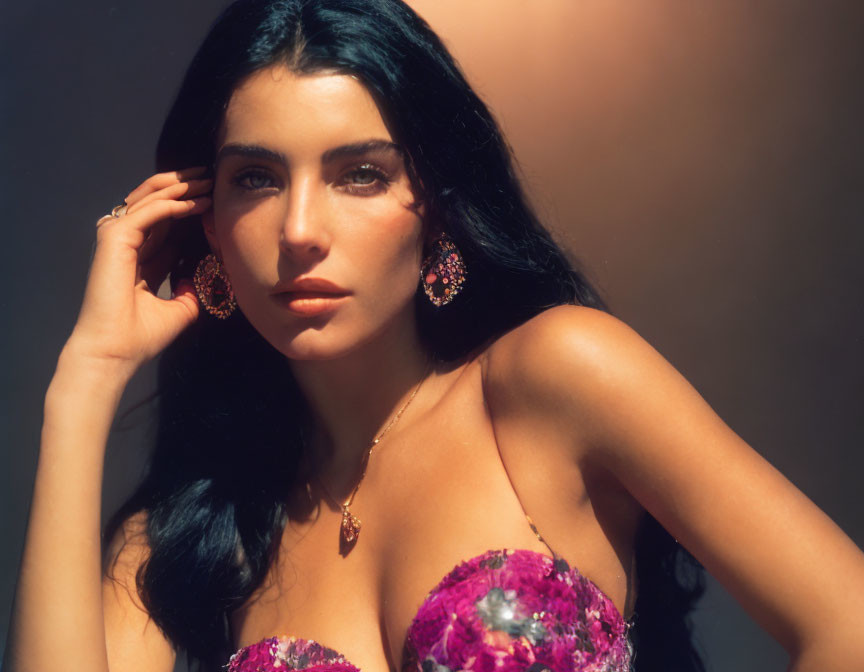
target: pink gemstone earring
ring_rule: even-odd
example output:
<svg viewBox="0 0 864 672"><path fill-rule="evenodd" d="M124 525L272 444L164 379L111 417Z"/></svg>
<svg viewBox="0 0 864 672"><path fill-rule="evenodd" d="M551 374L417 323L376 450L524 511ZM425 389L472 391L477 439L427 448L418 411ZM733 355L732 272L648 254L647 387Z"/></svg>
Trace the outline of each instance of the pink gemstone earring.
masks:
<svg viewBox="0 0 864 672"><path fill-rule="evenodd" d="M228 277L221 263L214 254L210 253L200 260L196 267L193 277L193 284L200 303L210 314L220 319L225 319L231 315L237 306Z"/></svg>
<svg viewBox="0 0 864 672"><path fill-rule="evenodd" d="M452 240L446 233L442 233L434 242L432 252L422 263L420 272L425 293L431 302L437 307L450 303L460 291L465 282L467 275L467 270L461 254Z"/></svg>

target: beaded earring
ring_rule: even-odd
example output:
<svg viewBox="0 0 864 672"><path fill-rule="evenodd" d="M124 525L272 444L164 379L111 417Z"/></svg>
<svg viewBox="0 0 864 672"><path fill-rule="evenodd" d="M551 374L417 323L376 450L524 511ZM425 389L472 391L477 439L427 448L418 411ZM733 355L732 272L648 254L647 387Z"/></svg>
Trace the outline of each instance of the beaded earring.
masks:
<svg viewBox="0 0 864 672"><path fill-rule="evenodd" d="M193 280L195 291L201 305L212 315L219 319L225 319L231 315L237 306L228 277L220 261L214 254L210 253L200 260L195 269Z"/></svg>
<svg viewBox="0 0 864 672"><path fill-rule="evenodd" d="M436 307L440 307L451 302L460 291L465 282L467 275L467 269L461 254L453 241L446 233L442 233L434 242L432 251L422 263L420 273L425 293L429 299Z"/></svg>

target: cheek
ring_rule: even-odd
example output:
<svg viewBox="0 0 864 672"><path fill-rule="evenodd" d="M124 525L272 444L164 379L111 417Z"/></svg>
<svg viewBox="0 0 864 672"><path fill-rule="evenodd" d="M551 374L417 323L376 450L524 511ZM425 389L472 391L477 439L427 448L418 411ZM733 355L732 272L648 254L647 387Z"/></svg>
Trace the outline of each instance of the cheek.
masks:
<svg viewBox="0 0 864 672"><path fill-rule="evenodd" d="M402 274L410 267L418 278L422 251L422 239L424 228L422 218L410 207L415 200L407 182L398 181L393 183L386 195L368 198L348 197L337 202L337 208L346 218L342 231L353 232L355 254L351 249L347 250L349 257L354 256L358 266L373 262L383 271Z"/></svg>
<svg viewBox="0 0 864 672"><path fill-rule="evenodd" d="M369 260L363 265L374 264L374 270L385 274L394 282L411 282L418 279L422 252L422 224L418 217L411 212L407 215L403 212L397 216L378 220L374 228L356 248L364 247L363 259Z"/></svg>
<svg viewBox="0 0 864 672"><path fill-rule="evenodd" d="M273 209L262 206L253 209L227 208L218 213L215 218L215 231L220 242L225 263L232 277L236 276L239 282L241 277L254 276L261 273L268 262L276 266L278 254L278 230L274 237L272 221L275 214L267 211Z"/></svg>

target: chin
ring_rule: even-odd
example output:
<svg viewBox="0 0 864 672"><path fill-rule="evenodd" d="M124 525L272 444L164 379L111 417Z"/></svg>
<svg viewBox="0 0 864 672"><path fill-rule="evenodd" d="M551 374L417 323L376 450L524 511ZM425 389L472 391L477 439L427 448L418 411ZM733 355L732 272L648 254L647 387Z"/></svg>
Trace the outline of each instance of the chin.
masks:
<svg viewBox="0 0 864 672"><path fill-rule="evenodd" d="M289 359L303 361L339 359L382 338L390 342L394 337L398 339L415 318L413 294L402 303L391 306L378 306L361 311L357 305L350 305L337 312L316 317L293 319L273 319L272 315L262 315L260 319L247 315L251 324L273 347Z"/></svg>
<svg viewBox="0 0 864 672"><path fill-rule="evenodd" d="M322 344L315 344L304 347L300 347L293 344L278 348L283 355L290 359L298 361L325 361L338 359L350 353L354 348L339 348L327 347Z"/></svg>
<svg viewBox="0 0 864 672"><path fill-rule="evenodd" d="M272 346L289 359L301 361L322 361L338 359L345 356L362 347L374 337L374 330L369 329L370 325L365 325L365 329L345 325L329 324L324 320L318 323L311 319L300 328L291 330L282 325L270 333L262 332L263 336Z"/></svg>

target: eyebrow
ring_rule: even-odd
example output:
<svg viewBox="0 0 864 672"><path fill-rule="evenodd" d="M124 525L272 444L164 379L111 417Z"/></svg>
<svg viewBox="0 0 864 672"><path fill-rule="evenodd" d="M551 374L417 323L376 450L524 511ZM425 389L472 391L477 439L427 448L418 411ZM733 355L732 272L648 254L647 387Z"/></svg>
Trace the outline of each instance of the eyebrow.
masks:
<svg viewBox="0 0 864 672"><path fill-rule="evenodd" d="M404 150L400 145L383 139L371 139L340 146L326 150L322 155L322 163L329 163L341 158L361 155L372 152L395 152L402 154ZM277 163L287 167L288 163L287 157L282 153L260 145L239 143L229 143L221 147L217 155L214 166L218 166L221 161L230 156L238 156L261 159Z"/></svg>

